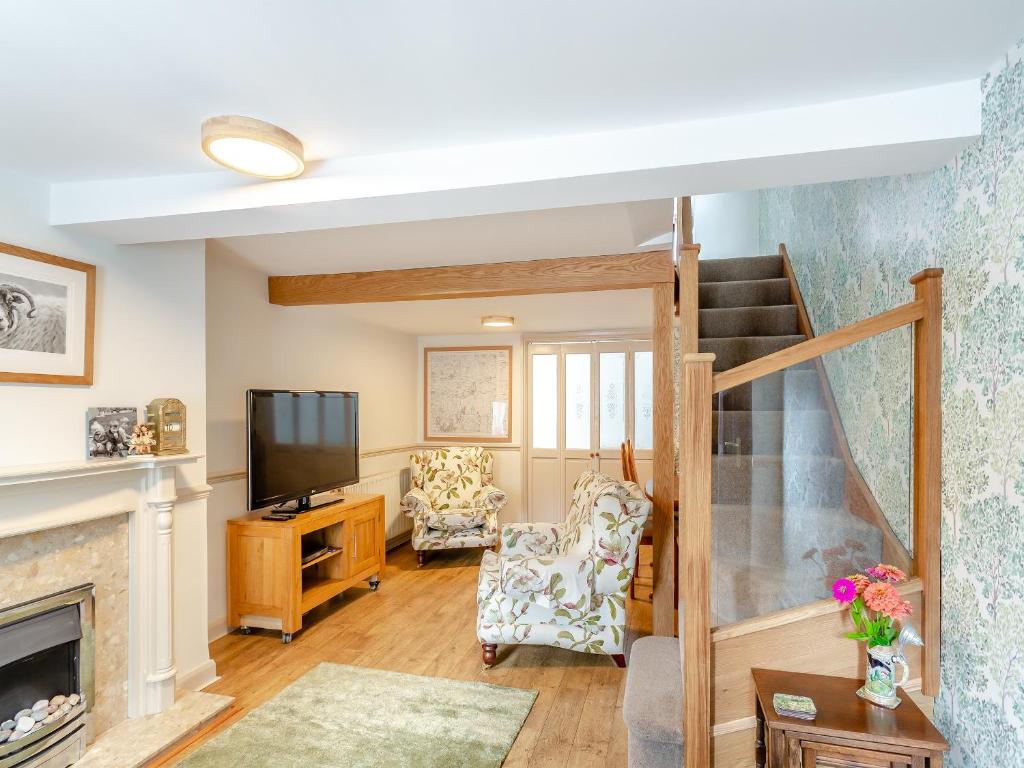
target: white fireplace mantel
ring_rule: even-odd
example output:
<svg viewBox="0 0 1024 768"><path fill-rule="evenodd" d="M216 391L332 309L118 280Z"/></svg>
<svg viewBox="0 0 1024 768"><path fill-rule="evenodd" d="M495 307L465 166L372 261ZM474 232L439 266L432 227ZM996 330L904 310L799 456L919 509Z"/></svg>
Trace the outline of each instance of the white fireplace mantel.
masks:
<svg viewBox="0 0 1024 768"><path fill-rule="evenodd" d="M128 717L160 713L174 704L176 671L173 652L173 550L173 513L176 501L176 469L204 458L197 454L40 464L0 468L0 539L127 513L129 522L129 614ZM191 490L189 499L200 498L204 493Z"/></svg>

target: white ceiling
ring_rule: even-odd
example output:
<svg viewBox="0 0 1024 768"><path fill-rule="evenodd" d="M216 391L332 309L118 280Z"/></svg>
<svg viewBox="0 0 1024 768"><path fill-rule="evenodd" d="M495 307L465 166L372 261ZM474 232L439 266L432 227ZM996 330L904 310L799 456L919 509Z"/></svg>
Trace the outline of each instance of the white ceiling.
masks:
<svg viewBox="0 0 1024 768"><path fill-rule="evenodd" d="M216 168L199 151L199 123L213 114L238 113L270 120L300 136L314 160L622 129L872 95L979 77L1024 31L1024 4L1018 0L863 0L857 2L714 0L584 0L497 2L493 0L311 0L297 4L257 0L97 0L85 4L53 0L0 0L0 88L4 106L0 129L0 166L55 181L197 173Z"/></svg>
<svg viewBox="0 0 1024 768"><path fill-rule="evenodd" d="M639 251L643 243L672 229L672 201L662 200L498 214L279 234L221 238L215 241L217 250L227 250L230 257L268 275L325 273L405 268L614 254ZM435 307L442 302L426 302Z"/></svg>
<svg viewBox="0 0 1024 768"><path fill-rule="evenodd" d="M324 318L346 317L413 335L463 334L474 333L488 334L593 331L599 329L648 329L651 325L652 304L650 289L635 290L504 297L494 298L384 303L307 308L303 307L285 307L281 311L296 312L311 311ZM486 329L481 327L481 317L488 314L511 315L517 319L513 329Z"/></svg>

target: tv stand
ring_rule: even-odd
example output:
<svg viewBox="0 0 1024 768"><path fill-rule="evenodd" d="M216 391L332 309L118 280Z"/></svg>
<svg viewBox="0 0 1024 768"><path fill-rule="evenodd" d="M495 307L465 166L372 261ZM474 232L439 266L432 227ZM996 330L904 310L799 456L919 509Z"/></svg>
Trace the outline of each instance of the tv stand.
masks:
<svg viewBox="0 0 1024 768"><path fill-rule="evenodd" d="M345 498L320 505L291 520L283 521L262 521L260 512L229 520L227 524L228 570L228 623L246 632L252 627L279 630L286 645L302 627L303 614L364 580L373 592L378 588L385 564L385 534L384 497L380 495L350 495ZM302 564L302 536L316 536L333 549L308 563Z"/></svg>

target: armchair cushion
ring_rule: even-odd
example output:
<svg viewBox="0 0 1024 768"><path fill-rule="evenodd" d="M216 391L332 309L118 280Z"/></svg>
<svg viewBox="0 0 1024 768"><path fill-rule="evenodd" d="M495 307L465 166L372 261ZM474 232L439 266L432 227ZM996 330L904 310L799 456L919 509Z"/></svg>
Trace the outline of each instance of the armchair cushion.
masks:
<svg viewBox="0 0 1024 768"><path fill-rule="evenodd" d="M594 571L593 561L570 557L544 557L500 556L500 585L503 593L516 599L534 603L542 607L576 609L589 607L591 597Z"/></svg>
<svg viewBox="0 0 1024 768"><path fill-rule="evenodd" d="M487 522L487 518L483 511L476 509L461 509L455 512L439 513L428 513L425 517L426 526L433 530L449 532L462 531L484 527Z"/></svg>
<svg viewBox="0 0 1024 768"><path fill-rule="evenodd" d="M414 517L429 513L431 509L430 499L424 491L415 487L410 489L406 495L401 499L401 509L408 517Z"/></svg>
<svg viewBox="0 0 1024 768"><path fill-rule="evenodd" d="M507 503L507 496L505 492L492 485L486 485L477 490L473 498L473 504L478 507L490 510L496 512L500 511Z"/></svg>
<svg viewBox="0 0 1024 768"><path fill-rule="evenodd" d="M515 523L503 526L501 534L501 552L503 556L512 555L546 555L553 552L558 538L558 528L555 524L545 523Z"/></svg>

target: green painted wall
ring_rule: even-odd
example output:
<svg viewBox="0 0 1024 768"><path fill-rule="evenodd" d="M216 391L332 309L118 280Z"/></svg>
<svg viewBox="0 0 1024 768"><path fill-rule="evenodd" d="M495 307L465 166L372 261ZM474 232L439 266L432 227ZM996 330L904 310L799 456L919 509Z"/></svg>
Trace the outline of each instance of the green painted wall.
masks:
<svg viewBox="0 0 1024 768"><path fill-rule="evenodd" d="M936 702L936 720L953 745L950 766L1024 766L1024 65L1024 39L983 80L982 136L949 165L933 173L761 191L760 244L763 252L773 252L780 241L787 244L816 333L821 334L912 299L908 277L926 265L945 268L943 404L943 594L942 691ZM908 527L905 483L908 449L902 421L908 407L905 338L887 340L827 363L852 449L895 530L904 535Z"/></svg>

